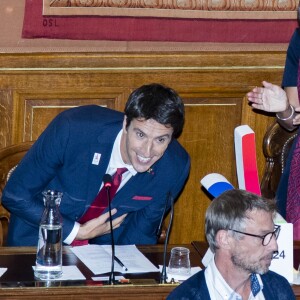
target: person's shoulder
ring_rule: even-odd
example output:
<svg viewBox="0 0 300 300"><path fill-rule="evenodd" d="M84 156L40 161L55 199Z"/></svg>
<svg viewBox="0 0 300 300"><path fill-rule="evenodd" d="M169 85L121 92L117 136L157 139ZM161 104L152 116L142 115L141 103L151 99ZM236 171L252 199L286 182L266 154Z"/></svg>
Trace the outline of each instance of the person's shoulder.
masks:
<svg viewBox="0 0 300 300"><path fill-rule="evenodd" d="M180 158L180 160L189 160L189 155L188 153L182 145L175 139L169 144L168 151L172 152L172 154L175 153L177 154L178 158Z"/></svg>
<svg viewBox="0 0 300 300"><path fill-rule="evenodd" d="M165 169L165 172L168 172L168 176L170 179L173 175L175 179L175 177L184 175L185 176L189 171L191 162L190 161L190 157L188 153L180 144L177 140L173 140L168 146L162 158L158 161L158 165L162 166L163 169Z"/></svg>
<svg viewBox="0 0 300 300"><path fill-rule="evenodd" d="M173 290L167 298L167 300L174 300L172 299L181 300L189 300L194 299L192 300L203 299L210 299L209 294L204 275L204 270L201 270L182 283L177 287Z"/></svg>
<svg viewBox="0 0 300 300"><path fill-rule="evenodd" d="M289 294L293 294L291 286L287 279L281 275L277 273L272 271L268 271L266 274L262 275L261 276L263 283L269 286L274 292L274 288L279 294L282 294L282 297L283 297ZM285 298L281 298L284 299L286 299Z"/></svg>
<svg viewBox="0 0 300 300"><path fill-rule="evenodd" d="M81 122L79 121L86 122L84 121L92 122L96 122L100 121L102 122L116 120L122 120L124 115L122 112L121 112L104 107L97 105L82 105L84 106L79 106L68 109L64 111L57 115L56 119L58 119L62 121L65 120L69 120L70 122L74 121L75 122Z"/></svg>
<svg viewBox="0 0 300 300"><path fill-rule="evenodd" d="M261 275L261 277L269 280L273 280L284 281L288 282L286 278L279 274L273 271L269 270L268 272L263 275Z"/></svg>
<svg viewBox="0 0 300 300"><path fill-rule="evenodd" d="M86 113L87 114L118 114L116 115L123 114L121 112L114 110L98 105L81 105L83 106L79 106L71 108L66 110L61 113L63 115L81 115Z"/></svg>
<svg viewBox="0 0 300 300"><path fill-rule="evenodd" d="M300 28L297 28L294 32L290 40L289 47L300 47Z"/></svg>

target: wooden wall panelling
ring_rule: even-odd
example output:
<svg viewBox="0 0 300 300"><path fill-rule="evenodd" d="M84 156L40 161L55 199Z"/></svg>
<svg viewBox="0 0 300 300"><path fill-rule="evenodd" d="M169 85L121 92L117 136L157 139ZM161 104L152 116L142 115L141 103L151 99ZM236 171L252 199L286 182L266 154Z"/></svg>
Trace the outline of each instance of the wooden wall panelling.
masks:
<svg viewBox="0 0 300 300"><path fill-rule="evenodd" d="M11 104L12 102L12 94L11 90L7 89L4 89L0 88L0 147L3 147L7 145L11 145L12 143L12 134L11 136L12 129L11 127L13 115L13 108Z"/></svg>
<svg viewBox="0 0 300 300"><path fill-rule="evenodd" d="M74 91L75 87L72 91L59 91L51 92L39 90L34 93L25 92L18 94L19 111L15 120L14 129L15 127L13 140L16 142L34 140L38 138L38 137L50 122L56 115L64 110L81 105L90 105L92 104L99 105L113 109L119 108L122 104L124 105L128 92L124 96L124 91L117 88L103 88L100 90L88 90ZM21 124L24 124L22 128Z"/></svg>
<svg viewBox="0 0 300 300"><path fill-rule="evenodd" d="M169 243L189 243L192 239L204 240L204 217L205 211L211 200L200 186L200 179L208 173L217 172L222 174L231 182L237 186L234 155L233 129L240 124L248 124L256 133L258 164L260 176L264 167L264 159L261 147L263 135L272 118L260 113L254 113L244 97L251 88L260 84L263 79L279 84L281 79L285 56L282 52L246 52L237 52L127 53L80 53L0 54L0 147L27 140L36 139L54 116L67 107L93 103L106 106L122 111L129 94L135 88L143 84L155 82L163 83L177 90L184 100L186 107L186 124L180 141L190 154L192 163L190 176L184 189L176 204L174 223Z"/></svg>
<svg viewBox="0 0 300 300"><path fill-rule="evenodd" d="M186 108L186 122L183 134L180 141L189 153L191 157L191 169L189 179L181 196L175 207L174 225L172 231L176 237L174 241L204 240L204 213L211 201L206 192L200 185L200 180L207 174L216 172L222 174L236 186L234 156L233 129L240 124L241 104L240 98L232 98L203 96L200 92L198 98L194 98L190 99L184 96Z"/></svg>

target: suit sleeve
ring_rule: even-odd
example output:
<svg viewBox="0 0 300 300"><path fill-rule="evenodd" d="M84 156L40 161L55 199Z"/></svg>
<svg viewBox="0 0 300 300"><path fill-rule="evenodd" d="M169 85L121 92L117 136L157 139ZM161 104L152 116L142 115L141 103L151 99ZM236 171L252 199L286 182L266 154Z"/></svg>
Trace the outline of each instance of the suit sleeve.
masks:
<svg viewBox="0 0 300 300"><path fill-rule="evenodd" d="M32 226L38 226L44 207L41 193L56 174L57 171L63 163L66 146L68 142L69 130L68 121L58 115L50 124L27 153L11 176L3 192L2 200L4 205L10 212L23 220Z"/></svg>

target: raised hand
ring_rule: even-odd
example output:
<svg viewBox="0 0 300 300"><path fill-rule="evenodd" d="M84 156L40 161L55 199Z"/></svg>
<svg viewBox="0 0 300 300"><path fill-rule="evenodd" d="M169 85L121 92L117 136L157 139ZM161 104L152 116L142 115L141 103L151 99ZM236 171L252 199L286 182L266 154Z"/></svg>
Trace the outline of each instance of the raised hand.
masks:
<svg viewBox="0 0 300 300"><path fill-rule="evenodd" d="M268 112L281 112L285 111L289 108L289 104L286 93L280 86L270 83L266 81L262 81L263 87L255 87L251 92L247 93L247 97L252 107L261 110Z"/></svg>

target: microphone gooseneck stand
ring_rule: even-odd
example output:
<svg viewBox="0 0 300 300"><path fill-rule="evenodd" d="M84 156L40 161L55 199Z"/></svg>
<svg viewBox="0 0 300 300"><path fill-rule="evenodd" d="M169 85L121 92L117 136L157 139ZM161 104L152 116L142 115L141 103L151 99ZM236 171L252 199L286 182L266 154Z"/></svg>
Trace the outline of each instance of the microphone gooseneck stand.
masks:
<svg viewBox="0 0 300 300"><path fill-rule="evenodd" d="M111 243L112 255L111 270L109 278L109 283L110 285L114 285L115 281L114 268L115 246L114 241L113 229L112 222L111 207L110 188L112 184L112 176L108 174L105 174L103 178L104 185L106 189L108 202L109 219L110 227Z"/></svg>
<svg viewBox="0 0 300 300"><path fill-rule="evenodd" d="M156 232L157 238L158 239L159 239L161 234L163 222L165 217L166 212L169 200L169 194L167 194L167 195L164 208L161 218L159 225Z"/></svg>
<svg viewBox="0 0 300 300"><path fill-rule="evenodd" d="M174 200L170 192L168 195L166 203L169 202L170 202L171 206L171 209L169 222L168 227L166 232L166 236L164 244L163 265L161 274L160 283L164 283L163 284L167 283L167 279L166 264L167 244L168 246L169 235L171 228L173 219L174 211Z"/></svg>

